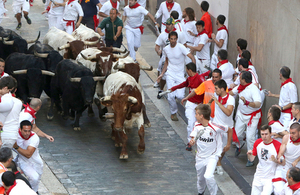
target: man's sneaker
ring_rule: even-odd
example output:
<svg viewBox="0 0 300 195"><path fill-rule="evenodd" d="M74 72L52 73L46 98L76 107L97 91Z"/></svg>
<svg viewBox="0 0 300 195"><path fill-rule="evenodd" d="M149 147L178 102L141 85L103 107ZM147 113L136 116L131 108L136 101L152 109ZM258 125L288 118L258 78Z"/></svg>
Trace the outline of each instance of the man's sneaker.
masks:
<svg viewBox="0 0 300 195"><path fill-rule="evenodd" d="M25 18L28 24L31 24L32 23L30 18L28 16L26 17Z"/></svg>
<svg viewBox="0 0 300 195"><path fill-rule="evenodd" d="M188 151L192 151L192 146L188 143L186 146L186 150Z"/></svg>
<svg viewBox="0 0 300 195"><path fill-rule="evenodd" d="M239 156L239 155L241 152L241 150L245 143L239 148L237 146L235 153L235 157Z"/></svg>
<svg viewBox="0 0 300 195"><path fill-rule="evenodd" d="M250 167L254 165L254 163L248 160L246 164L246 167Z"/></svg>
<svg viewBox="0 0 300 195"><path fill-rule="evenodd" d="M155 82L153 86L154 88L158 88L159 87L159 83L157 82Z"/></svg>
<svg viewBox="0 0 300 195"><path fill-rule="evenodd" d="M18 30L23 26L21 25L23 24L19 23L16 28L16 30Z"/></svg>
<svg viewBox="0 0 300 195"><path fill-rule="evenodd" d="M174 121L178 121L177 114L175 113L176 114L171 114L171 120Z"/></svg>
<svg viewBox="0 0 300 195"><path fill-rule="evenodd" d="M223 175L224 174L224 170L223 170L222 166L216 166L216 173L219 175Z"/></svg>
<svg viewBox="0 0 300 195"><path fill-rule="evenodd" d="M162 91L163 93L163 90L159 90L158 92L157 99L161 99L163 97L159 95Z"/></svg>

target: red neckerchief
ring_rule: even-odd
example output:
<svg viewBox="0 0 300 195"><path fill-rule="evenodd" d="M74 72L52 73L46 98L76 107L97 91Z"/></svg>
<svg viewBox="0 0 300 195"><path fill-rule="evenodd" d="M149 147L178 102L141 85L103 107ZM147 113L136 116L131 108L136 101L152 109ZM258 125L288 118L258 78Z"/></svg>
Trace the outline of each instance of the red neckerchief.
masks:
<svg viewBox="0 0 300 195"><path fill-rule="evenodd" d="M253 83L249 83L245 85L241 85L241 83L238 88L238 93L241 93L245 88L251 84Z"/></svg>
<svg viewBox="0 0 300 195"><path fill-rule="evenodd" d="M294 145L294 143L299 143L300 142L300 138L299 138L295 141L292 140L290 136L290 143L291 141Z"/></svg>
<svg viewBox="0 0 300 195"><path fill-rule="evenodd" d="M23 138L25 140L27 140L33 136L34 134L31 130L31 132L28 138L27 139L22 136L20 129L19 130L18 132L22 139Z"/></svg>
<svg viewBox="0 0 300 195"><path fill-rule="evenodd" d="M166 0L166 6L168 10L168 12L170 12L174 5L174 2L170 3L169 4Z"/></svg>
<svg viewBox="0 0 300 195"><path fill-rule="evenodd" d="M297 183L293 185L288 185L289 188L294 191L298 190L300 187L300 182Z"/></svg>
<svg viewBox="0 0 300 195"><path fill-rule="evenodd" d="M217 30L217 31L224 30L226 30L229 35L227 27L224 25Z"/></svg>
<svg viewBox="0 0 300 195"><path fill-rule="evenodd" d="M185 24L191 20L185 20L184 18L184 24Z"/></svg>
<svg viewBox="0 0 300 195"><path fill-rule="evenodd" d="M68 5L74 1L76 0L69 0L67 4Z"/></svg>
<svg viewBox="0 0 300 195"><path fill-rule="evenodd" d="M290 78L288 79L282 83L281 82L281 87L290 82L293 83L294 83L292 80L292 78Z"/></svg>
<svg viewBox="0 0 300 195"><path fill-rule="evenodd" d="M4 70L1 74L1 78L4 74Z"/></svg>
<svg viewBox="0 0 300 195"><path fill-rule="evenodd" d="M273 120L268 123L269 126L275 123L276 122L280 123L282 127L284 125L279 121L275 121Z"/></svg>
<svg viewBox="0 0 300 195"><path fill-rule="evenodd" d="M17 171L13 173L15 174L15 175L21 172Z"/></svg>
<svg viewBox="0 0 300 195"><path fill-rule="evenodd" d="M141 5L138 3L134 4L136 5L130 6L128 7L132 9L139 7Z"/></svg>
<svg viewBox="0 0 300 195"><path fill-rule="evenodd" d="M248 65L252 65L253 66L252 62L249 60L248 63Z"/></svg>
<svg viewBox="0 0 300 195"><path fill-rule="evenodd" d="M110 0L110 2L113 8L117 9L117 2L114 3L112 0Z"/></svg>
<svg viewBox="0 0 300 195"><path fill-rule="evenodd" d="M206 34L208 35L208 33L204 28L204 30L197 34L197 37L205 33Z"/></svg>
<svg viewBox="0 0 300 195"><path fill-rule="evenodd" d="M11 187L10 185L10 188L7 190L6 195L9 195L11 191L16 185L17 184L15 180L14 183Z"/></svg>
<svg viewBox="0 0 300 195"><path fill-rule="evenodd" d="M167 31L167 30L166 28L165 31L165 32L169 34L171 32ZM172 32L177 30L176 29L176 28L174 28Z"/></svg>
<svg viewBox="0 0 300 195"><path fill-rule="evenodd" d="M229 97L229 93L227 93L227 95L223 98L220 96L218 97L218 101L223 105L225 105L226 104Z"/></svg>
<svg viewBox="0 0 300 195"><path fill-rule="evenodd" d="M217 65L217 69L218 68L224 64L229 62L227 61L229 60L224 60L220 61Z"/></svg>
<svg viewBox="0 0 300 195"><path fill-rule="evenodd" d="M23 112L27 113L26 112L30 114L33 118L36 118L35 113L37 112L35 110L31 108L29 104L27 102L26 106L24 103L23 106L25 107L25 111Z"/></svg>

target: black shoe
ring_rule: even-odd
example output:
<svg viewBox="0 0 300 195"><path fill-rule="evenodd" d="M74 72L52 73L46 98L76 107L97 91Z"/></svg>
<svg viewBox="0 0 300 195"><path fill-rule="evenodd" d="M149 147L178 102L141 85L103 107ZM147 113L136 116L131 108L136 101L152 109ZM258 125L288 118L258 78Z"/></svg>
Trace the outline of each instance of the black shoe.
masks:
<svg viewBox="0 0 300 195"><path fill-rule="evenodd" d="M198 193L198 195L204 195L204 193Z"/></svg>
<svg viewBox="0 0 300 195"><path fill-rule="evenodd" d="M157 99L161 99L163 97L159 95L162 91L163 93L163 90L159 90L158 92Z"/></svg>
<svg viewBox="0 0 300 195"><path fill-rule="evenodd" d="M239 155L241 152L241 150L245 143L239 148L237 146L235 153L235 157L239 156Z"/></svg>
<svg viewBox="0 0 300 195"><path fill-rule="evenodd" d="M16 30L19 30L22 26L22 24L20 22L16 28Z"/></svg>
<svg viewBox="0 0 300 195"><path fill-rule="evenodd" d="M25 18L28 24L31 24L32 23L30 18L28 16L26 17Z"/></svg>
<svg viewBox="0 0 300 195"><path fill-rule="evenodd" d="M246 164L246 167L250 167L254 165L254 163L248 160Z"/></svg>
<svg viewBox="0 0 300 195"><path fill-rule="evenodd" d="M192 151L192 146L188 143L186 146L186 150L188 151Z"/></svg>

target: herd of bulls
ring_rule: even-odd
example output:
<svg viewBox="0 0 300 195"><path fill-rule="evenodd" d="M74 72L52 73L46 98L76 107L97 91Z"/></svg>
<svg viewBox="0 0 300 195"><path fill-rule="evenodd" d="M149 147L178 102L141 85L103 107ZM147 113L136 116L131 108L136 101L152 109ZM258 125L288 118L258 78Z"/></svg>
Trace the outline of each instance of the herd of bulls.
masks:
<svg viewBox="0 0 300 195"><path fill-rule="evenodd" d="M125 49L106 47L101 39L100 35L82 25L70 35L54 27L50 29L43 39L43 43L39 42L40 32L36 40L27 41L12 30L0 28L0 57L5 59L5 71L16 79L18 83L18 89L16 94L23 102L27 102L32 98L39 98L43 90L51 99L51 105L47 117L50 121L54 117L53 110L54 103L58 112L65 119L75 119L74 130L80 130L79 119L85 109L88 108L89 117L94 115L92 107L93 101L99 109L99 118L103 121L110 117L114 119L112 126L112 137L115 141L116 147L122 147L120 159L128 159L128 154L126 148L128 130L132 127L133 123L137 123L140 140L138 147L138 153L142 153L145 149L144 136L144 126L149 127L150 123L147 117L144 102L144 95L139 81L140 69L148 70L152 70L152 67L144 67L135 62L132 58L128 56L129 52ZM33 44L28 48L29 42ZM101 105L105 105L102 109Z"/></svg>

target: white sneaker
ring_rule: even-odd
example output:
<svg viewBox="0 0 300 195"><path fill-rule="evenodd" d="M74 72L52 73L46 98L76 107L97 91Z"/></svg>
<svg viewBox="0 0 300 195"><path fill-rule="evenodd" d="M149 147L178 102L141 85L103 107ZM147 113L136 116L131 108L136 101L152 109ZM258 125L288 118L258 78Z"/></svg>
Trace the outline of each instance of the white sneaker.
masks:
<svg viewBox="0 0 300 195"><path fill-rule="evenodd" d="M216 166L217 174L219 175L223 175L224 174L224 170L223 170L222 166Z"/></svg>
<svg viewBox="0 0 300 195"><path fill-rule="evenodd" d="M159 87L159 83L157 82L155 82L153 86L154 88L158 88Z"/></svg>

